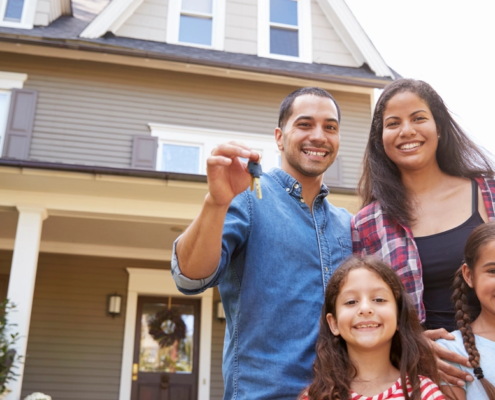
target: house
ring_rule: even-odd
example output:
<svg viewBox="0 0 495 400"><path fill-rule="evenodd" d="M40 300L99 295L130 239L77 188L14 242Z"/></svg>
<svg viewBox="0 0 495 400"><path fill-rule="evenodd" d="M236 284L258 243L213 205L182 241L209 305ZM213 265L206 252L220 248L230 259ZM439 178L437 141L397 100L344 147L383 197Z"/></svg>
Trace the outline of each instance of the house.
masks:
<svg viewBox="0 0 495 400"><path fill-rule="evenodd" d="M369 40L343 0L76 0L0 0L0 263L0 296L10 298L19 309L10 316L22 338L16 346L25 362L18 366L19 380L9 383L9 398L18 400L37 390L58 399L175 399L222 399L223 388L221 366L224 324L218 290L208 290L201 295L186 298L177 291L170 274L172 243L198 213L206 193L205 158L218 143L239 139L263 153L263 169L279 166L280 158L273 136L279 105L286 94L302 86L320 86L331 92L342 107L341 148L338 160L325 176L332 203L356 211L358 204L355 191L372 112L374 88L381 88L396 78ZM149 324L157 329L150 335Z"/></svg>

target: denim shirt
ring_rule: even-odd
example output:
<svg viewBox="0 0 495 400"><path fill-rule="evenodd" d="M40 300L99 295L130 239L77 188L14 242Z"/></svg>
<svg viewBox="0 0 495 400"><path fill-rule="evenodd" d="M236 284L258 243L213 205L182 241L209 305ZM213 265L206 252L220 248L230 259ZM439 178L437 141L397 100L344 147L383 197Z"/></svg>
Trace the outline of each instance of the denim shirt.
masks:
<svg viewBox="0 0 495 400"><path fill-rule="evenodd" d="M352 243L350 235L350 214L344 209L334 207L326 199L329 190L323 185L313 204L313 214L301 195L301 184L281 169L275 169L261 176L263 198L259 201L252 191L244 191L233 200L224 224L221 260L214 274L205 279L192 280L182 275L177 261L174 244L172 264L172 274L180 291L185 294L196 294L218 284L226 316L226 327L223 360L223 371L225 387L224 399L295 399L302 389L311 382L318 327L327 282L340 263L352 253Z"/></svg>

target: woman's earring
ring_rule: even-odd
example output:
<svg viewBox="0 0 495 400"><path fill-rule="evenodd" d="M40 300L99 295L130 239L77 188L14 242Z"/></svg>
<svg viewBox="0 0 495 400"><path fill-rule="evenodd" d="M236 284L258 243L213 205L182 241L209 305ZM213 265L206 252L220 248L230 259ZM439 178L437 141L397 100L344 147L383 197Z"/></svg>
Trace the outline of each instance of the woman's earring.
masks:
<svg viewBox="0 0 495 400"><path fill-rule="evenodd" d="M439 138L437 139L440 139L440 135L436 136Z"/></svg>

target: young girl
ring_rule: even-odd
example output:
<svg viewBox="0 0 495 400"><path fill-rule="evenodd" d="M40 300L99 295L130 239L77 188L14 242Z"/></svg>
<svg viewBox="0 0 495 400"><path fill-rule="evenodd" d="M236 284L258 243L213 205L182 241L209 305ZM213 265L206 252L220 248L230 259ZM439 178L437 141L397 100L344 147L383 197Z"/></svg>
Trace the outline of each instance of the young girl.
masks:
<svg viewBox="0 0 495 400"><path fill-rule="evenodd" d="M461 369L474 375L477 379L473 382L468 382L464 388L451 386L451 394L447 391L448 397L460 400L480 400L484 399L495 400L495 387L491 384L495 382L495 244L495 222L490 222L476 228L469 237L466 244L464 258L465 262L455 274L453 285L454 291L452 298L455 304L458 330L453 332L456 341L442 339L437 342L448 349L468 357L472 368L468 368L458 364L453 364ZM467 303L467 295L468 287L474 288L481 305L481 313L472 324Z"/></svg>
<svg viewBox="0 0 495 400"><path fill-rule="evenodd" d="M445 399L438 387L434 382L438 381L436 361L424 336L415 309L398 276L388 265L374 257L352 257L343 263L335 272L330 280L325 293L325 300L320 321L320 330L316 348L316 359L313 365L314 380L301 397L306 400L372 400L399 399L416 400L423 399Z"/></svg>

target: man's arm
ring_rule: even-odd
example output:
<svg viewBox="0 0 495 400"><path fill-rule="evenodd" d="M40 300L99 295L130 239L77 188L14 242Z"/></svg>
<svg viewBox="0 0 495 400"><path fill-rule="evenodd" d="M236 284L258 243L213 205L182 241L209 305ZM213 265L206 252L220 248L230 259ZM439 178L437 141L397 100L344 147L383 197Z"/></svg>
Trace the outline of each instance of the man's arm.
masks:
<svg viewBox="0 0 495 400"><path fill-rule="evenodd" d="M246 190L251 181L251 176L248 172L246 166L238 157L248 158L253 161L259 161L259 154L243 144L236 142L232 142L218 146L213 150L207 161L207 172L209 192L206 197L201 212L180 238L176 246L176 252L181 274L190 279L202 279L211 276L215 271L220 261L222 248L222 235L225 218L229 207L234 197Z"/></svg>

